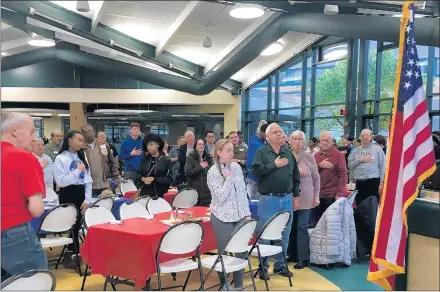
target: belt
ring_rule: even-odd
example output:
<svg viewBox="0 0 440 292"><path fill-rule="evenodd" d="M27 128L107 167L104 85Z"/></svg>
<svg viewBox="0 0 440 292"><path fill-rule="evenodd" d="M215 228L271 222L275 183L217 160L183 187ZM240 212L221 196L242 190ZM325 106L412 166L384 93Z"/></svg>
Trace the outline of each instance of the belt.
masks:
<svg viewBox="0 0 440 292"><path fill-rule="evenodd" d="M283 197L284 197L290 194L291 193L269 193L265 194L261 194L261 195L268 196Z"/></svg>

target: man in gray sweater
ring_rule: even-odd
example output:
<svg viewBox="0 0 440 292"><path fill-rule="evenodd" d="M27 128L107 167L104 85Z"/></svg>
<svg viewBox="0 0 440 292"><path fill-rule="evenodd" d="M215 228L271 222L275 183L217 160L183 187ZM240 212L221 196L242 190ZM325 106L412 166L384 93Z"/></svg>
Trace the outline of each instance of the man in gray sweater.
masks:
<svg viewBox="0 0 440 292"><path fill-rule="evenodd" d="M372 132L368 129L363 129L360 136L361 141L361 145L352 150L348 159L348 166L351 171L356 183L357 194L355 200L357 206L365 199L371 196L376 196L379 201L379 196L382 192L386 163L385 155L381 147L372 143Z"/></svg>

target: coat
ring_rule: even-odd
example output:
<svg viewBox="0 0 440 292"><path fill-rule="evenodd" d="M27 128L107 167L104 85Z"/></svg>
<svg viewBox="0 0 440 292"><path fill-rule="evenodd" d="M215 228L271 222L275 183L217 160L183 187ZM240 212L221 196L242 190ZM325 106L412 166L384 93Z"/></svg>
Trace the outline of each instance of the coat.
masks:
<svg viewBox="0 0 440 292"><path fill-rule="evenodd" d="M342 197L340 198L327 209L310 235L310 262L316 264L320 264L324 265L334 263L339 263L341 262L347 265L351 265L351 259L356 257L356 232L352 206L350 204L347 199Z"/></svg>
<svg viewBox="0 0 440 292"><path fill-rule="evenodd" d="M209 188L207 184L207 175L208 171L213 164L213 160L212 156L205 151L203 155L203 159L208 163L208 167L203 169L200 164L200 157L198 152L195 149L192 154L187 157L186 161L185 168L184 168L187 180L187 187L191 188L196 190L198 194L198 205L203 206L209 206L211 202L211 194Z"/></svg>
<svg viewBox="0 0 440 292"><path fill-rule="evenodd" d="M140 190L140 196L155 196L164 197L164 195L168 190L172 182L171 162L169 158L162 154L157 158L156 165L152 171L148 173L150 165L152 160L152 156L148 153L142 157L140 166L137 172L138 176L137 183L138 187ZM141 180L142 177L154 177L154 182L148 185L143 183Z"/></svg>
<svg viewBox="0 0 440 292"><path fill-rule="evenodd" d="M370 196L361 202L360 205L355 207L354 216L357 236L358 238L358 256L365 256L371 253L372 246L373 244L376 224L376 220L378 209L378 199L374 196Z"/></svg>

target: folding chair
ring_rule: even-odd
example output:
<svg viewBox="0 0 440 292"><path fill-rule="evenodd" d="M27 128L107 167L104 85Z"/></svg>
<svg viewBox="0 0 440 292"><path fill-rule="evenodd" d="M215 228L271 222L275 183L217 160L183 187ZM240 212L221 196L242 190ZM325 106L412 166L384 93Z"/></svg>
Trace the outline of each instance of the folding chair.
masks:
<svg viewBox="0 0 440 292"><path fill-rule="evenodd" d="M121 195L124 197L125 197L126 193L131 192L137 192L138 190L136 186L133 181L134 180L128 179L126 180L121 181L120 186Z"/></svg>
<svg viewBox="0 0 440 292"><path fill-rule="evenodd" d="M198 198L198 194L196 190L192 189L185 189L180 191L179 191L174 198L172 202L172 207L177 208L188 208L193 207L197 204Z"/></svg>
<svg viewBox="0 0 440 292"><path fill-rule="evenodd" d="M107 223L115 219L112 213L104 207L103 206L91 205L87 210L84 217L85 217L85 224L86 228L89 228L90 226ZM89 267L87 264L86 267L81 288L81 291L83 291L85 285L87 274Z"/></svg>
<svg viewBox="0 0 440 292"><path fill-rule="evenodd" d="M101 198L97 200L90 205L90 207L96 206L100 206L106 208L107 210L111 212L113 207L114 202L113 198L109 197L104 197L106 198Z"/></svg>
<svg viewBox="0 0 440 292"><path fill-rule="evenodd" d="M223 273L224 279L224 283L228 283L226 274L241 270L248 266L250 271L250 275L252 282L252 286L256 292L256 287L249 254L249 242L252 238L257 226L257 220L248 220L239 225L233 232L228 240L225 248L223 251L219 251L218 255L209 256L201 259L201 265L206 268L210 268L210 270L205 278L205 282L213 270ZM224 255L225 252L232 253L247 253L246 259L242 259L232 256Z"/></svg>
<svg viewBox="0 0 440 292"><path fill-rule="evenodd" d="M153 215L160 213L164 213L167 212L172 211L172 207L171 206L165 199L158 197L153 197L148 201L147 205L147 209L150 214Z"/></svg>
<svg viewBox="0 0 440 292"><path fill-rule="evenodd" d="M47 237L43 238L39 237L39 239L44 249L45 248L50 248L60 246L64 246L59 258L58 259L56 264L55 269L57 269L63 255L67 246L73 242L76 254L76 258L80 276L82 276L78 252L79 248L76 244L76 242L73 238L74 234L73 229L77 219L78 213L78 209L72 204L63 204L54 208L47 213L44 217L38 229L37 234L39 235L41 230L47 233L52 233L59 234L68 232L71 237L57 237L51 238Z"/></svg>
<svg viewBox="0 0 440 292"><path fill-rule="evenodd" d="M163 289L172 289L180 287L185 290L189 280L192 271L198 269L201 283L201 290L204 291L203 276L200 255L200 248L204 235L204 231L202 225L198 222L181 222L168 229L162 237L157 250L155 259L156 263L159 290L162 290L162 286L161 275L165 273L168 274L174 274L180 272L188 272L184 285L168 287ZM185 255L193 252L196 251L196 255L192 259L188 259L188 257L179 258L164 263L160 263L160 254L163 253L177 255ZM197 262L193 259L197 257Z"/></svg>
<svg viewBox="0 0 440 292"><path fill-rule="evenodd" d="M286 256L286 251L283 250L282 246L274 245L267 245L258 243L260 239L266 240L274 242L280 242L282 239L282 233L287 226L289 222L292 214L288 211L283 211L276 213L273 217L268 220L257 237L255 242L252 247L249 248L249 253L253 256L257 256L259 260L259 268L254 276L255 277L260 273L263 268L263 259L283 252L283 256L287 270L289 270L287 261ZM265 279L266 290L269 290L268 283L267 279ZM289 282L291 288L292 286L291 277L289 277ZM252 269L251 272L252 275Z"/></svg>
<svg viewBox="0 0 440 292"><path fill-rule="evenodd" d="M54 291L56 287L56 277L51 271L43 269L35 269L26 272L20 275L17 275L10 278L1 283L1 290L6 291Z"/></svg>
<svg viewBox="0 0 440 292"><path fill-rule="evenodd" d="M120 211L120 216L121 220L133 218L148 217L150 216L150 213L140 204L136 202L124 202L121 207L119 211Z"/></svg>
<svg viewBox="0 0 440 292"><path fill-rule="evenodd" d="M133 202L136 202L140 204L146 209L147 209L147 205L148 201L152 198L148 196L143 196L138 198Z"/></svg>
<svg viewBox="0 0 440 292"><path fill-rule="evenodd" d="M58 201L58 196L53 189L49 188L46 188L46 195L44 199L42 200L45 202L51 202Z"/></svg>

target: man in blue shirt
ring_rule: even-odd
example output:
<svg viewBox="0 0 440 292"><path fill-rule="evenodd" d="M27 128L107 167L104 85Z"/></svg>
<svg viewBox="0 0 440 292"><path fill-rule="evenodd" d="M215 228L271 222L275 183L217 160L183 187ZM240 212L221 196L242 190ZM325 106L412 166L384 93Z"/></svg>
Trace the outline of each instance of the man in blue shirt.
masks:
<svg viewBox="0 0 440 292"><path fill-rule="evenodd" d="M248 169L247 184L247 190L249 198L253 200L258 200L260 196L258 189L258 178L252 175L252 163L256 152L260 148L265 145L266 139L266 130L269 124L263 124L260 128L259 136L252 136L250 139L250 144L248 150L246 162L246 168Z"/></svg>
<svg viewBox="0 0 440 292"><path fill-rule="evenodd" d="M142 141L140 128L140 124L136 122L132 122L130 126L130 137L123 141L120 148L119 155L119 159L123 160L125 161L124 170L124 179L132 179L135 183L137 176L137 171L140 165L141 159L144 153L142 149Z"/></svg>

